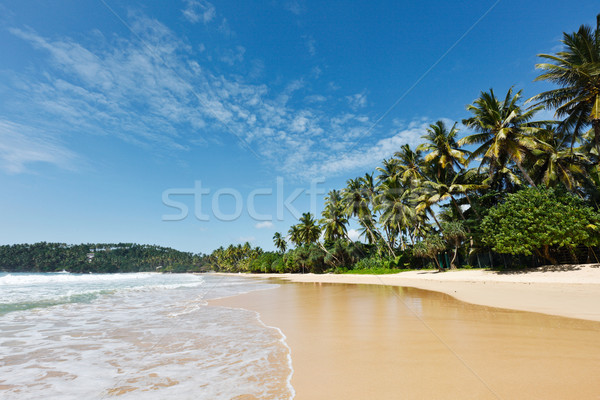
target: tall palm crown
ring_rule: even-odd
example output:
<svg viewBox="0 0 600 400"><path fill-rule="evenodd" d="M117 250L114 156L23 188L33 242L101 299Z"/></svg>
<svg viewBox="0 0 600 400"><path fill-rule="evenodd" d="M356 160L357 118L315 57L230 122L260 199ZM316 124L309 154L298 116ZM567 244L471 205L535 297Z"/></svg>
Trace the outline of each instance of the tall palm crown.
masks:
<svg viewBox="0 0 600 400"><path fill-rule="evenodd" d="M435 124L431 124L427 130L427 133L421 138L427 141L418 146L417 150L428 152L424 160L428 163L434 165L434 170L438 179L441 179L443 174L455 167L459 170L467 165L466 156L468 152L464 150L460 149L456 140L458 132L455 123L449 131L443 121L439 120Z"/></svg>
<svg viewBox="0 0 600 400"><path fill-rule="evenodd" d="M273 241L275 246L281 253L285 253L287 246L287 244L283 236L278 232L276 232L273 237Z"/></svg>
<svg viewBox="0 0 600 400"><path fill-rule="evenodd" d="M482 156L482 166L488 164L490 175L494 175L497 171L507 167L510 162L514 162L526 180L533 186L536 186L522 165L525 155L538 146L531 135L537 131L536 124L529 122L537 111L544 107L540 105L523 111L518 104L521 96L521 90L514 95L512 88L508 90L505 100L499 100L492 89L488 92L482 92L479 98L475 100L473 104L467 106L467 110L474 115L470 118L463 120L463 124L477 132L458 141L458 146L474 144L481 145L469 155L467 162Z"/></svg>
<svg viewBox="0 0 600 400"><path fill-rule="evenodd" d="M423 176L421 171L423 164L422 152L419 150L413 151L408 144L402 146L400 151L393 154L398 161L399 175L402 181L406 183L409 183L420 180Z"/></svg>
<svg viewBox="0 0 600 400"><path fill-rule="evenodd" d="M325 240L334 240L346 237L347 235L347 230L346 226L348 223L348 219L344 211L344 207L342 203L342 196L338 190L331 190L325 200L325 207L322 213L322 218L320 222L324 231L324 236Z"/></svg>
<svg viewBox="0 0 600 400"><path fill-rule="evenodd" d="M549 187L554 187L558 182L562 182L565 187L572 192L582 185L585 180L585 165L589 161L585 155L576 148L571 148L568 142L568 135L555 131L552 126L549 126L537 133L536 138L541 144L539 148L533 151L532 164L532 176L535 181Z"/></svg>
<svg viewBox="0 0 600 400"><path fill-rule="evenodd" d="M319 238L321 231L319 227L313 217L311 213L303 213L297 225L299 233L299 237L302 244L311 244L317 242Z"/></svg>
<svg viewBox="0 0 600 400"><path fill-rule="evenodd" d="M537 64L536 68L544 71L536 80L546 80L558 84L561 88L540 93L528 101L535 101L551 109L556 109L556 116L565 120L559 125L565 131L572 130L575 137L580 137L583 129L591 124L593 129L593 139L597 153L600 149L600 15L599 13L595 30L588 26L582 25L577 32L563 34L564 49L554 55L544 54L538 54L539 57L549 60L549 62Z"/></svg>

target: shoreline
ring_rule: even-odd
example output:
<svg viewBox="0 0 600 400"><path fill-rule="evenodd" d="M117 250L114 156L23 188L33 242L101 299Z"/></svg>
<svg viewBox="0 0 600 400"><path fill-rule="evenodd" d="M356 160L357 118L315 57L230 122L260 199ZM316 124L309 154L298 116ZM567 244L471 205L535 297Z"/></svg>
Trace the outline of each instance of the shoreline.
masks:
<svg viewBox="0 0 600 400"><path fill-rule="evenodd" d="M508 398L515 399L543 398L547 399L594 398L600 387L592 372L599 367L600 345L596 339L600 328L596 312L587 312L585 320L527 312L476 305L458 300L455 291L462 297L474 296L474 303L501 303L502 296L519 293L518 300L532 291L539 300L553 295L564 302L577 290L584 294L577 298L590 300L600 289L599 283L580 283L600 279L600 267L567 274L508 278L514 282L491 282L486 271L459 271L440 274L443 278L424 274L410 278L423 270L393 275L301 275L225 274L279 283L279 287L208 301L211 306L232 307L255 311L263 324L280 330L290 350L293 370L290 382L298 400L387 398L486 399ZM562 311L552 304L547 314L557 314ZM529 293L528 309L535 305ZM571 308L580 306L578 301L569 302ZM594 277L584 278L590 272ZM573 313L566 307L564 313Z"/></svg>
<svg viewBox="0 0 600 400"><path fill-rule="evenodd" d="M286 281L300 283L328 283L408 287L444 293L464 302L479 305L521 311L535 312L550 315L594 321L600 321L600 264L589 265L545 267L524 271L501 272L477 269L448 271L441 273L431 270L417 270L385 275L333 274L225 274L230 275L267 279L280 279Z"/></svg>

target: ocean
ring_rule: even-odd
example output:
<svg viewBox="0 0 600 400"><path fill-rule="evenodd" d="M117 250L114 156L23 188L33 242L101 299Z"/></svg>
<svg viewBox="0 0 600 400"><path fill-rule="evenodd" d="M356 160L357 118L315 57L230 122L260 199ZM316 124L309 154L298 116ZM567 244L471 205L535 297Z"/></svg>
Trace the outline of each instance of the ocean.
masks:
<svg viewBox="0 0 600 400"><path fill-rule="evenodd" d="M290 383L292 372L290 350L281 331L262 323L257 313L247 310L208 306L207 300L258 290L270 290L278 285L234 276L142 273L130 274L84 274L54 273L48 274L0 273L0 398L5 399L202 399L291 399L295 395Z"/></svg>

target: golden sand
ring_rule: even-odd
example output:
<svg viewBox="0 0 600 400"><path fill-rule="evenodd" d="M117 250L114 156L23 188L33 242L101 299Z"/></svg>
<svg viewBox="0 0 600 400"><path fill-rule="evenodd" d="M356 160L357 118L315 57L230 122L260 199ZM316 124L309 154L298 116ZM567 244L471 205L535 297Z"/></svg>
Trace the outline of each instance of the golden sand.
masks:
<svg viewBox="0 0 600 400"><path fill-rule="evenodd" d="M514 311L465 303L445 294L406 287L320 283L283 283L279 288L213 301L211 304L245 308L258 311L266 324L280 328L287 337L287 342L291 349L294 372L292 382L299 400L334 399L597 399L600 395L600 323L520 311Z"/></svg>

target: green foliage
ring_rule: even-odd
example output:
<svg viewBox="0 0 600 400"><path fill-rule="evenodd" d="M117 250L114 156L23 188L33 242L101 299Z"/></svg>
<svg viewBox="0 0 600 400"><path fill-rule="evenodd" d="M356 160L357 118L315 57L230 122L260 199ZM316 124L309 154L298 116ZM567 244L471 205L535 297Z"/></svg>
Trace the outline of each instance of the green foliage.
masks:
<svg viewBox="0 0 600 400"><path fill-rule="evenodd" d="M439 262L437 258L438 254L446 249L446 245L440 236L436 235L428 235L421 241L416 243L413 247L413 255L417 257L428 258L434 261L437 266L441 269Z"/></svg>
<svg viewBox="0 0 600 400"><path fill-rule="evenodd" d="M10 272L50 272L66 270L70 272L83 273L91 272L96 273L137 272L143 271L174 272L194 272L208 269L208 257L204 255L197 255L159 246L126 243L112 244L89 244L69 245L62 243L51 243L42 242L33 244L21 244L0 246L0 270Z"/></svg>
<svg viewBox="0 0 600 400"><path fill-rule="evenodd" d="M570 194L560 193L557 190L542 187L538 188L528 188L510 195L504 203L492 209L484 219L481 225L484 234L483 241L492 247L494 251L517 255L530 255L534 253L550 262L556 263L551 254L551 249L564 247L572 249L578 245L593 246L600 244L600 234L599 229L600 215L591 208L585 205L582 200Z"/></svg>
<svg viewBox="0 0 600 400"><path fill-rule="evenodd" d="M258 247L254 248L248 243L243 244L245 245L230 245L226 248L221 247L215 250L210 256L213 269L217 271L228 272L248 272L255 271L252 266L256 261L263 254L263 250Z"/></svg>

